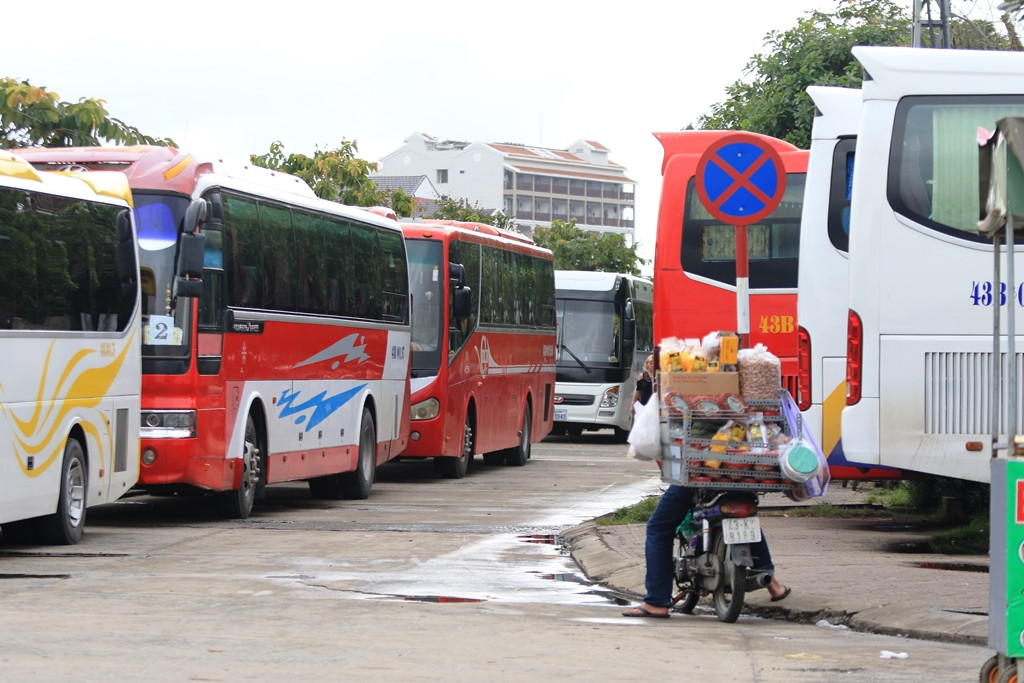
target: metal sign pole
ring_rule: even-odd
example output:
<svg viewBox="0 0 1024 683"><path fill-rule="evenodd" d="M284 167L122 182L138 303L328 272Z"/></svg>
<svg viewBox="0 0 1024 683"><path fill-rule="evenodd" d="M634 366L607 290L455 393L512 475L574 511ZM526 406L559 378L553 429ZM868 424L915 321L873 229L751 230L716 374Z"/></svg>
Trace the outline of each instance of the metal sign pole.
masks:
<svg viewBox="0 0 1024 683"><path fill-rule="evenodd" d="M745 224L735 225L736 261L737 332L743 348L749 348L750 336L749 283L748 229Z"/></svg>
<svg viewBox="0 0 1024 683"><path fill-rule="evenodd" d="M748 226L759 222L775 211L784 196L786 185L786 172L779 154L765 137L747 133L737 133L723 138L706 149L699 161L695 177L698 197L710 215L723 223L735 226L737 323L737 332L743 347L750 347L750 306L749 281Z"/></svg>

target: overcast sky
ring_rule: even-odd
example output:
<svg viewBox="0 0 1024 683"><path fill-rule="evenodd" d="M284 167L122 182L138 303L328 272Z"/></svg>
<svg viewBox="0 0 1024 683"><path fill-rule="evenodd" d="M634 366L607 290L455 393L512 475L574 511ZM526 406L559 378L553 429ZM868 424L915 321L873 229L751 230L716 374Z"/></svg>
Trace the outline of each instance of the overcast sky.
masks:
<svg viewBox="0 0 1024 683"><path fill-rule="evenodd" d="M276 3L179 0L172 3L116 0L100 3L53 0L8 17L20 25L0 39L0 74L43 86L71 103L82 98L104 98L110 115L152 136L173 138L183 149L243 160L281 140L287 153L335 147L343 139L357 141L360 157L375 161L399 147L407 136L418 131L443 139L496 142L563 148L580 137L604 144L637 184L636 226L641 255L652 255L660 185L661 149L651 132L682 129L725 98L725 88L743 75L743 66L762 49L768 31L790 29L808 9L834 10L841 0L736 0L728 3L693 0L515 0L511 2L298 0Z"/></svg>

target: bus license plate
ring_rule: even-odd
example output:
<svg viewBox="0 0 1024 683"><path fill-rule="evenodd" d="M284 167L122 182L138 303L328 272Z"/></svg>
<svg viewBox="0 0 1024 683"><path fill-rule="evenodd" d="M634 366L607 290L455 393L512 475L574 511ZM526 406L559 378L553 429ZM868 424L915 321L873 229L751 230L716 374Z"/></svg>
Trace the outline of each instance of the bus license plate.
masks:
<svg viewBox="0 0 1024 683"><path fill-rule="evenodd" d="M567 408L554 408L554 421L567 421Z"/></svg>
<svg viewBox="0 0 1024 683"><path fill-rule="evenodd" d="M751 543L759 542L761 538L760 522L758 517L748 517L744 518L726 518L722 520L723 537L726 544Z"/></svg>

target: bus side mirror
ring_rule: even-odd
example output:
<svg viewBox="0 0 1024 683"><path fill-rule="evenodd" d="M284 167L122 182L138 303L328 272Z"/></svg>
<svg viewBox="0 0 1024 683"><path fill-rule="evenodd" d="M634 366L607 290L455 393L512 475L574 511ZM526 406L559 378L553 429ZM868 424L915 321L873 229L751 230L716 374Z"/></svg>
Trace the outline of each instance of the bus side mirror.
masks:
<svg viewBox="0 0 1024 683"><path fill-rule="evenodd" d="M199 298L202 292L202 281L205 253L205 235L197 232L199 227L205 223L209 209L209 203L203 199L196 199L191 202L186 212L179 240L173 296L178 297Z"/></svg>
<svg viewBox="0 0 1024 683"><path fill-rule="evenodd" d="M624 344L631 345L635 337L635 321L631 319L627 319L623 321L623 328L622 335Z"/></svg>
<svg viewBox="0 0 1024 683"><path fill-rule="evenodd" d="M465 284L465 267L463 264L455 263L449 263L449 280L458 288L462 288Z"/></svg>
<svg viewBox="0 0 1024 683"><path fill-rule="evenodd" d="M179 237L179 244L176 273L173 292L175 297L199 298L202 291L202 279L204 263L205 241L205 235L197 233L182 233Z"/></svg>
<svg viewBox="0 0 1024 683"><path fill-rule="evenodd" d="M458 320L463 320L469 317L471 312L471 290L467 287L463 286L455 289L453 293L452 305L454 317Z"/></svg>
<svg viewBox="0 0 1024 683"><path fill-rule="evenodd" d="M138 267L136 260L135 244L129 212L125 210L118 214L116 223L118 240L115 250L116 265L123 296L134 297L134 292L138 275Z"/></svg>
<svg viewBox="0 0 1024 683"><path fill-rule="evenodd" d="M622 337L624 342L628 345L632 345L635 335L635 317L633 304L631 300L627 300L625 307L624 316L622 323Z"/></svg>
<svg viewBox="0 0 1024 683"><path fill-rule="evenodd" d="M200 226L205 223L209 212L209 205L207 201L203 199L194 199L187 208L182 229L182 233L195 234Z"/></svg>

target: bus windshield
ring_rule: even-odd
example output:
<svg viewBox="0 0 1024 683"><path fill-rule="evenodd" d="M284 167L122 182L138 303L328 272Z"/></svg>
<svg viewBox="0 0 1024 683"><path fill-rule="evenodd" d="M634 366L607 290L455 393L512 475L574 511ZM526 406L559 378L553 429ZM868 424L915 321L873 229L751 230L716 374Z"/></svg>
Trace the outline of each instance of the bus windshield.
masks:
<svg viewBox="0 0 1024 683"><path fill-rule="evenodd" d="M189 352L189 336L185 331L189 329L191 299L182 300L175 307L172 294L178 227L183 220L189 199L178 196L148 194L136 192L134 196L134 209L138 230L143 326L142 357L173 356L187 356Z"/></svg>
<svg viewBox="0 0 1024 683"><path fill-rule="evenodd" d="M618 364L620 356L619 341L619 320L613 301L602 301L571 299L558 299L557 304L559 338L556 360L557 369L560 377L564 369L591 369L598 367L604 369Z"/></svg>
<svg viewBox="0 0 1024 683"><path fill-rule="evenodd" d="M413 316L412 331L412 377L436 376L441 366L442 352L442 329L444 318L444 301L447 279L443 259L443 242L419 239L409 239L407 244Z"/></svg>

